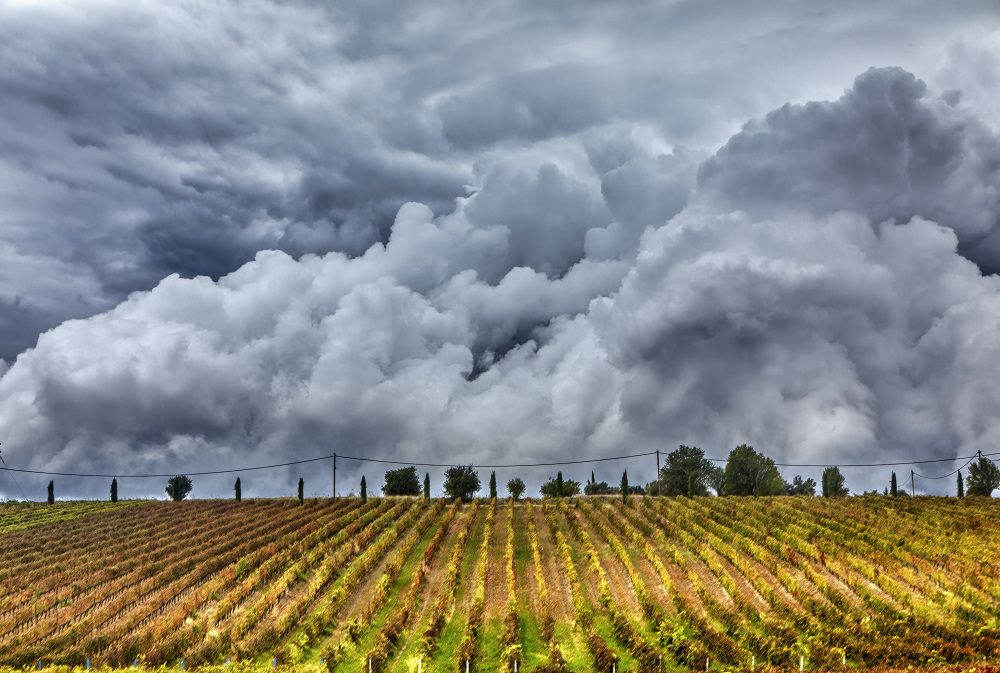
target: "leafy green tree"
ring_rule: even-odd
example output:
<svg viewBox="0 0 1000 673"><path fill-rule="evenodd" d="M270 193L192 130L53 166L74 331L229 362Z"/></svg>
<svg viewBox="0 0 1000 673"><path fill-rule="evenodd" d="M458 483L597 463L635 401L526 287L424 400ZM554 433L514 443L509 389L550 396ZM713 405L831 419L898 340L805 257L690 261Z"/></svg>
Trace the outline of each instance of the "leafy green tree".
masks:
<svg viewBox="0 0 1000 673"><path fill-rule="evenodd" d="M756 451L750 445L742 444L730 452L725 469L723 489L724 495L764 496L785 494L785 483L771 459Z"/></svg>
<svg viewBox="0 0 1000 673"><path fill-rule="evenodd" d="M388 496L415 496L420 494L421 490L417 471L415 467L412 466L390 470L385 473L385 482L382 488L382 492Z"/></svg>
<svg viewBox="0 0 1000 673"><path fill-rule="evenodd" d="M111 498L111 502L118 502L118 486L117 479L113 478L111 485L110 494Z"/></svg>
<svg viewBox="0 0 1000 673"><path fill-rule="evenodd" d="M960 469L957 474L957 497L962 499L965 495L964 484L962 475Z"/></svg>
<svg viewBox="0 0 1000 673"><path fill-rule="evenodd" d="M234 484L235 500L240 503L242 497L241 480L238 476Z"/></svg>
<svg viewBox="0 0 1000 673"><path fill-rule="evenodd" d="M423 486L424 500L429 503L430 497L430 484L429 473L425 472L425 476Z"/></svg>
<svg viewBox="0 0 1000 673"><path fill-rule="evenodd" d="M490 499L497 499L497 489L496 476L495 471L491 472L489 485L490 493Z"/></svg>
<svg viewBox="0 0 1000 673"><path fill-rule="evenodd" d="M592 482L585 485L584 492L587 495L609 495L614 493L617 491L606 482Z"/></svg>
<svg viewBox="0 0 1000 673"><path fill-rule="evenodd" d="M298 500L300 505L304 505L304 479L300 477L298 481L297 494Z"/></svg>
<svg viewBox="0 0 1000 673"><path fill-rule="evenodd" d="M185 475L176 475L168 480L166 491L167 495L174 501L183 501L191 491L193 487L192 481Z"/></svg>
<svg viewBox="0 0 1000 673"><path fill-rule="evenodd" d="M889 495L894 497L899 494L896 473L893 471L891 474L890 486L889 491Z"/></svg>
<svg viewBox="0 0 1000 673"><path fill-rule="evenodd" d="M704 450L697 447L682 445L675 450L667 454L664 465L660 470L659 491L660 495L675 496L708 496L711 485L711 480L715 467L712 461L705 458Z"/></svg>
<svg viewBox="0 0 1000 673"><path fill-rule="evenodd" d="M511 497L516 501L520 499L526 488L524 482L519 478L513 478L507 482L507 489Z"/></svg>
<svg viewBox="0 0 1000 673"><path fill-rule="evenodd" d="M810 478L803 480L802 475L796 475L791 483L786 484L786 494L794 496L815 496L816 492L816 483L814 479Z"/></svg>
<svg viewBox="0 0 1000 673"><path fill-rule="evenodd" d="M622 476L620 486L621 497L623 502L625 502L630 492L628 478L627 474L627 470L624 470Z"/></svg>
<svg viewBox="0 0 1000 673"><path fill-rule="evenodd" d="M362 503L367 503L367 488L366 477L363 475L361 479L360 486L360 496Z"/></svg>
<svg viewBox="0 0 1000 673"><path fill-rule="evenodd" d="M542 485L540 491L542 496L547 497L570 497L580 494L580 482L570 479L563 480L561 472L559 472L556 478L551 478Z"/></svg>
<svg viewBox="0 0 1000 673"><path fill-rule="evenodd" d="M838 467L832 466L823 470L822 477L822 493L823 497L841 497L846 496L850 493L845 484L845 479Z"/></svg>
<svg viewBox="0 0 1000 673"><path fill-rule="evenodd" d="M478 474L471 465L466 466L455 466L448 469L445 473L444 491L449 498L460 498L466 502L470 501L476 493L480 490L481 486L480 479Z"/></svg>
<svg viewBox="0 0 1000 673"><path fill-rule="evenodd" d="M713 466L706 479L708 486L718 495L722 495L724 491L725 477L725 472L724 468L717 466Z"/></svg>
<svg viewBox="0 0 1000 673"><path fill-rule="evenodd" d="M980 456L978 460L970 463L966 487L967 494L971 496L979 496L990 497L993 491L1000 487L1000 470L994 462L985 457Z"/></svg>

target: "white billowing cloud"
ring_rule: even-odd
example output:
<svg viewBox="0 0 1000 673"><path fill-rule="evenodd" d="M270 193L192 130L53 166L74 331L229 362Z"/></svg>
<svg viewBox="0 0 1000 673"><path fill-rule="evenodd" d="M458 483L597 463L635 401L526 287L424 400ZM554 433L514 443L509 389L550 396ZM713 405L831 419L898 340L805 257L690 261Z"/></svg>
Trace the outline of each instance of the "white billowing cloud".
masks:
<svg viewBox="0 0 1000 673"><path fill-rule="evenodd" d="M905 459L916 455L963 455L998 439L1000 417L985 408L1000 400L1000 388L991 377L973 374L975 366L986 370L1000 337L987 335L965 316L996 310L1000 280L982 276L976 266L956 254L957 241L952 231L918 217L907 223L875 226L858 214L844 213L822 218L790 211L779 217L756 220L742 212L726 213L692 209L646 237L637 263L614 298L599 300L590 311L599 336L608 344L612 363L626 376L621 405L627 425L650 439L682 431L678 440L724 448L745 440L788 462L870 462L873 457ZM976 399L977 422L969 424L971 400ZM941 333L947 334L952 351L941 349ZM977 343L968 352L956 343ZM971 386L975 394L958 393Z"/></svg>
<svg viewBox="0 0 1000 673"><path fill-rule="evenodd" d="M698 152L641 141L654 133L615 126L517 149L468 168L476 184L444 208L409 201L396 209L387 238L354 255L342 252L301 255L270 249L217 280L172 275L101 314L60 324L0 374L0 419L6 454L33 468L114 472L192 470L306 458L330 452L448 463L536 462L697 444L716 457L744 441L785 462L830 463L963 455L1000 441L1000 389L991 373L999 347L1000 283L966 256L970 242L989 234L996 211L995 135L969 111L929 94L923 83L903 70L869 70L837 101L782 108L746 126L703 163ZM291 469L254 476L257 493L287 493ZM869 470L846 475L853 490L883 486L887 476ZM200 481L209 493L228 489L227 477ZM350 463L341 470L344 483L355 483L360 467ZM634 481L647 481L652 471L628 465ZM106 486L79 482L79 493L96 494ZM548 474L544 470L523 475L535 485ZM319 472L308 483L326 484Z"/></svg>

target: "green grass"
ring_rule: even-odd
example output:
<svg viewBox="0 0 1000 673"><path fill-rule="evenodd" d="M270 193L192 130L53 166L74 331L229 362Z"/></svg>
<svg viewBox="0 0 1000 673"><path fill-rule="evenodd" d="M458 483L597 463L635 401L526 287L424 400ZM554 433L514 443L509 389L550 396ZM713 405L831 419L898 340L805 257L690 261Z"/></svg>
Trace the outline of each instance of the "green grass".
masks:
<svg viewBox="0 0 1000 673"><path fill-rule="evenodd" d="M436 518L437 525L431 525L414 548L407 557L400 572L392 583L390 597L358 640L349 650L350 656L344 658L333 670L338 671L357 671L357 661L363 658L375 642L375 636L398 606L400 600L404 598L418 566L422 561L423 554L432 539L441 520L440 513Z"/></svg>
<svg viewBox="0 0 1000 673"><path fill-rule="evenodd" d="M500 646L501 620L497 618L491 618L484 621L480 631L478 641L478 661L473 660L473 668L478 672L498 672L504 670L500 660L501 650Z"/></svg>
<svg viewBox="0 0 1000 673"><path fill-rule="evenodd" d="M530 611L522 610L519 615L521 643L524 658L519 669L527 673L548 660L546 645L541 641L540 625L536 616Z"/></svg>
<svg viewBox="0 0 1000 673"><path fill-rule="evenodd" d="M457 670L455 654L464 637L468 617L462 608L463 600L475 580L473 576L480 546L484 532L487 507L482 506L477 514L477 519L468 537L465 554L463 556L459 583L455 599L455 610L445 626L428 665L424 670L431 673L453 672Z"/></svg>

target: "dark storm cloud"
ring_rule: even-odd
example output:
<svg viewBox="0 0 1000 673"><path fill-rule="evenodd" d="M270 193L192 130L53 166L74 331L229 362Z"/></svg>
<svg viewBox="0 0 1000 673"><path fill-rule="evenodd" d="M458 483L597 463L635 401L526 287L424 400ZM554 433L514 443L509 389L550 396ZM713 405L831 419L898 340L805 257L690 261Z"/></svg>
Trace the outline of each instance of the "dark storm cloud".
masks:
<svg viewBox="0 0 1000 673"><path fill-rule="evenodd" d="M106 308L134 289L147 289L168 273L217 277L238 267L261 249L280 249L294 255L337 250L359 255L375 240L385 240L398 206L413 199L439 213L498 171L523 174L538 169L538 156L519 168L511 166L522 147L540 142L591 150L601 136L619 136L622 128L642 128L670 153L677 141L711 151L746 119L790 99L825 97L850 76L890 54L892 62L913 68L935 67L952 35L965 39L951 62L965 61L989 26L976 20L990 4L970 2L964 8L859 3L848 11L823 12L797 3L740 3L715 12L696 2L642 6L625 13L614 7L519 3L398 5L361 2L330 7L253 3L176 6L134 3L82 7L30 2L7 4L0 12L0 177L3 181L3 255L70 270L76 283L42 290L0 265L3 300L31 318L1 322L2 358L12 359L47 327ZM569 248L542 255L545 272L559 272L582 254L579 237L559 235ZM594 163L595 175L572 177L596 187L610 166ZM80 301L73 286L87 287ZM809 50L798 49L808 32ZM533 263L523 252L516 263ZM558 149L540 146L540 156Z"/></svg>
<svg viewBox="0 0 1000 673"><path fill-rule="evenodd" d="M697 2L620 8L503 4L398 6L367 2L326 7L245 3L182 8L11 6L0 11L0 291L0 433L6 454L33 468L120 472L201 469L311 457L331 450L437 461L547 461L694 442L716 456L745 440L777 457L825 462L917 454L949 457L997 443L1000 394L989 374L999 350L997 278L982 275L1000 256L995 239L1000 161L987 67L997 52L986 21L990 5L953 8L858 4L832 13L801 5L737 3L718 13ZM286 493L296 469L253 476L256 493ZM200 479L201 495L228 491L231 478ZM848 475L853 489L881 485L882 475ZM76 495L102 495L107 484L73 483ZM325 492L326 474L315 472L306 491ZM363 468L348 463L341 478L352 485ZM160 494L161 487L135 485L133 494Z"/></svg>
<svg viewBox="0 0 1000 673"><path fill-rule="evenodd" d="M865 214L875 222L891 219L901 222L919 214L955 230L964 251L989 272L1000 270L994 233L1000 223L1000 138L968 111L957 109L946 99L929 97L925 83L900 68L872 69L857 78L853 87L835 102L817 102L799 106L787 105L744 127L699 169L699 186L709 199L723 200L758 214L790 207L821 213L849 210Z"/></svg>

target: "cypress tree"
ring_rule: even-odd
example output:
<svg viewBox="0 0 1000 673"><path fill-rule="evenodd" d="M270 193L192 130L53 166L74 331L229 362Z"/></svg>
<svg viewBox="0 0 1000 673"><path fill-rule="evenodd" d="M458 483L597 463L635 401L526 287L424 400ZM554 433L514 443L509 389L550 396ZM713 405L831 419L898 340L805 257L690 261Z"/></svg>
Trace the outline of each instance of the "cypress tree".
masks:
<svg viewBox="0 0 1000 673"><path fill-rule="evenodd" d="M47 501L49 505L54 504L54 482L50 481L47 488Z"/></svg>
<svg viewBox="0 0 1000 673"><path fill-rule="evenodd" d="M557 474L557 478L556 482L557 488L557 497L563 497L563 476L560 470Z"/></svg>
<svg viewBox="0 0 1000 673"><path fill-rule="evenodd" d="M112 479L110 492L111 502L118 502L118 489L117 478Z"/></svg>
<svg viewBox="0 0 1000 673"><path fill-rule="evenodd" d="M430 484L429 473L425 473L425 476L423 484L423 488L424 498L425 502L429 502L430 498Z"/></svg>
<svg viewBox="0 0 1000 673"><path fill-rule="evenodd" d="M363 475L361 479L360 486L360 495L362 503L367 503L367 492L366 477Z"/></svg>
<svg viewBox="0 0 1000 673"><path fill-rule="evenodd" d="M240 502L242 498L241 482L241 478L238 476L234 484L235 500L238 502Z"/></svg>
<svg viewBox="0 0 1000 673"><path fill-rule="evenodd" d="M629 484L626 469L623 473L621 480L621 494L623 502L625 502L628 496L629 492Z"/></svg>
<svg viewBox="0 0 1000 673"><path fill-rule="evenodd" d="M298 498L300 505L304 504L304 480L300 477L298 481Z"/></svg>
<svg viewBox="0 0 1000 673"><path fill-rule="evenodd" d="M897 496L898 494L897 478L895 472L892 472L891 477L889 494L892 496Z"/></svg>
<svg viewBox="0 0 1000 673"><path fill-rule="evenodd" d="M592 470L590 478L590 483L592 484L596 484L596 481L594 471Z"/></svg>
<svg viewBox="0 0 1000 673"><path fill-rule="evenodd" d="M496 478L495 471L492 471L490 479L490 499L496 499L497 495Z"/></svg>
<svg viewBox="0 0 1000 673"><path fill-rule="evenodd" d="M960 470L957 474L957 498L963 498L965 494L964 485L964 481Z"/></svg>

